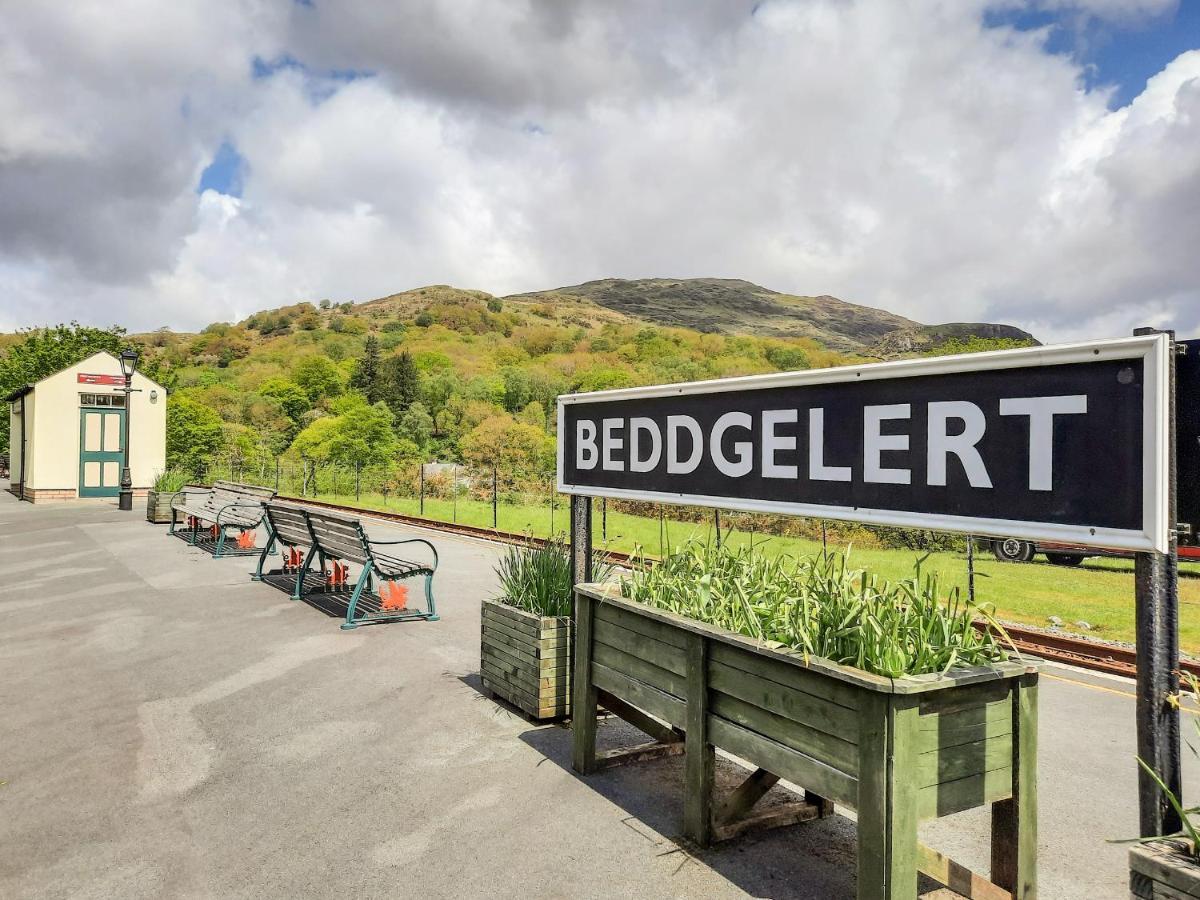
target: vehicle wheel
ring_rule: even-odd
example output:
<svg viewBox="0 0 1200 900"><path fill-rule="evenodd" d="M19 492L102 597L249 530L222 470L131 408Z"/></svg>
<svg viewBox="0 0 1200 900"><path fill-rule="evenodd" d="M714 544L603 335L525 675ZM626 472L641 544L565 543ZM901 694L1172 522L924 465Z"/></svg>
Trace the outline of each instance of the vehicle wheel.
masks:
<svg viewBox="0 0 1200 900"><path fill-rule="evenodd" d="M1033 556L1035 551L1032 543L1013 538L997 539L992 542L993 555L1000 561L1015 562L1028 562Z"/></svg>
<svg viewBox="0 0 1200 900"><path fill-rule="evenodd" d="M1078 567L1083 561L1084 557L1076 554L1047 553L1046 557L1049 563L1057 566L1068 567Z"/></svg>

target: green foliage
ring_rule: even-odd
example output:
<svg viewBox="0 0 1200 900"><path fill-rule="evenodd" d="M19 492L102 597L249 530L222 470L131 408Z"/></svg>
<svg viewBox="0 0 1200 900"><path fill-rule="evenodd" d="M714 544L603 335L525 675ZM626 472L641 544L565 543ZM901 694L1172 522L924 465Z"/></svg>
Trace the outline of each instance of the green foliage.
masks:
<svg viewBox="0 0 1200 900"><path fill-rule="evenodd" d="M222 423L220 416L209 407L185 394L178 394L169 399L167 410L166 439L167 463L169 468L179 469L198 476L205 464L217 453L223 442Z"/></svg>
<svg viewBox="0 0 1200 900"><path fill-rule="evenodd" d="M502 301L498 298L492 297L487 302L487 309L493 313L500 313L504 307Z"/></svg>
<svg viewBox="0 0 1200 900"><path fill-rule="evenodd" d="M295 381L305 392L311 404L315 405L322 400L338 396L344 390L344 379L341 371L333 361L323 355L311 355L301 359L292 367L292 376Z"/></svg>
<svg viewBox="0 0 1200 900"><path fill-rule="evenodd" d="M264 396L276 401L285 415L297 423L306 411L310 409L308 393L292 380L279 376L268 379L261 384L258 392Z"/></svg>
<svg viewBox="0 0 1200 900"><path fill-rule="evenodd" d="M188 474L182 470L169 468L156 474L153 485L153 490L160 493L173 493L182 489L188 482Z"/></svg>
<svg viewBox="0 0 1200 900"><path fill-rule="evenodd" d="M803 349L784 345L769 345L764 352L766 359L777 369L781 371L792 371L806 369L810 366L808 356Z"/></svg>
<svg viewBox="0 0 1200 900"><path fill-rule="evenodd" d="M428 311L423 311L416 316L414 322L415 325L422 328L427 328L433 324L434 320L432 315Z"/></svg>
<svg viewBox="0 0 1200 900"><path fill-rule="evenodd" d="M936 574L922 577L919 561L911 578L893 583L849 566L849 554L828 553L797 559L768 557L749 548L693 541L655 566L639 571L622 583L622 593L630 599L800 652L888 677L944 672L956 666L981 665L1001 660L1005 655L990 633L972 627L977 614L991 620L989 611L961 599L956 588L944 601Z"/></svg>
<svg viewBox="0 0 1200 900"><path fill-rule="evenodd" d="M384 403L368 404L361 394L349 393L335 401L332 408L334 414L317 419L303 429L292 444L291 451L303 459L318 462L338 462L365 466L386 463L395 457L398 446L393 429L393 416Z"/></svg>
<svg viewBox="0 0 1200 900"><path fill-rule="evenodd" d="M559 536L545 542L509 546L495 569L501 592L496 599L500 602L539 616L554 617L569 617L573 612L573 586L570 544ZM593 581L602 582L609 577L613 566L598 552L593 559Z"/></svg>
<svg viewBox="0 0 1200 900"><path fill-rule="evenodd" d="M358 361L350 381L350 387L364 395L369 403L374 403L383 399L382 371L379 339L372 335L367 337L364 347L364 355Z"/></svg>
<svg viewBox="0 0 1200 900"><path fill-rule="evenodd" d="M380 370L380 386L381 398L389 407L398 418L420 395L420 377L411 355L407 351L383 360Z"/></svg>
<svg viewBox="0 0 1200 900"><path fill-rule="evenodd" d="M419 400L410 404L399 420L397 429L401 437L410 440L420 451L424 451L428 446L434 430L434 422L424 405Z"/></svg>
<svg viewBox="0 0 1200 900"><path fill-rule="evenodd" d="M938 356L951 355L1023 348L1035 345L1032 341L1014 338L986 338L974 335L964 340L960 338L949 338L923 354L927 356Z"/></svg>

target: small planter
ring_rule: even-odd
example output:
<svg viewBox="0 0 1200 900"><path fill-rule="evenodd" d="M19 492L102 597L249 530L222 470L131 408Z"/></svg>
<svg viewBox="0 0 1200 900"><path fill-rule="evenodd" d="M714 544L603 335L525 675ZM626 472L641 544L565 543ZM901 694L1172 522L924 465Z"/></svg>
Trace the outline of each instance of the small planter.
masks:
<svg viewBox="0 0 1200 900"><path fill-rule="evenodd" d="M1130 851L1130 897L1139 900L1178 900L1182 898L1200 898L1200 866L1195 859L1186 854L1186 845L1181 840L1165 839L1135 846Z"/></svg>
<svg viewBox="0 0 1200 900"><path fill-rule="evenodd" d="M482 607L481 661L480 672L483 686L538 720L558 718L568 715L570 710L570 664L571 620L552 617L541 617L492 600L484 600Z"/></svg>
<svg viewBox="0 0 1200 900"><path fill-rule="evenodd" d="M169 524L171 520L171 502L180 492L159 492L151 489L147 495L147 521L156 524Z"/></svg>
<svg viewBox="0 0 1200 900"><path fill-rule="evenodd" d="M917 894L918 870L968 896L1010 896L1016 900L1036 897L1036 762L1037 666L1014 660L937 675L890 678L770 646L737 634L623 599L611 586L578 585L575 604L574 769L584 775L610 764L622 750L597 753L595 710L599 702L626 719L622 706L649 714L675 730L660 737L664 749L682 745L686 758L683 832L701 846L735 833L763 791L780 778L806 789L809 811L796 809L791 822L826 814L835 802L856 809L859 841L858 890L859 900L909 900ZM991 877L980 876L918 842L917 823L981 806L992 807ZM713 752L719 747L759 768L722 803L714 799Z"/></svg>

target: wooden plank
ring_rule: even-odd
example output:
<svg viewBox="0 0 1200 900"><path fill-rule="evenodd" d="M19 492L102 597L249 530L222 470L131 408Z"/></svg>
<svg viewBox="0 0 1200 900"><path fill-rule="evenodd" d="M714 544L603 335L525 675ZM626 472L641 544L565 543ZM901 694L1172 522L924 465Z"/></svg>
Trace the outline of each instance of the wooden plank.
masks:
<svg viewBox="0 0 1200 900"><path fill-rule="evenodd" d="M596 640L593 646L593 660L615 671L628 676L681 699L687 699L689 681L648 661L604 644Z"/></svg>
<svg viewBox="0 0 1200 900"><path fill-rule="evenodd" d="M726 824L718 824L713 827L712 841L723 841L733 839L750 830L769 829L784 827L818 818L822 815L820 806L805 801L795 801L748 815Z"/></svg>
<svg viewBox="0 0 1200 900"><path fill-rule="evenodd" d="M586 775L596 770L596 729L597 687L593 680L592 648L593 644L593 618L596 601L589 595L577 591L574 604L575 622L574 660L571 721L573 747L572 764L575 771Z"/></svg>
<svg viewBox="0 0 1200 900"><path fill-rule="evenodd" d="M754 765L779 774L783 778L841 802L853 805L857 792L855 779L844 772L733 723L711 715L708 722L710 740L714 745L728 751Z"/></svg>
<svg viewBox="0 0 1200 900"><path fill-rule="evenodd" d="M488 642L509 647L534 660L542 660L551 661L553 665L564 664L569 658L569 643L564 641L549 642L523 634L515 633L485 616L482 622L481 639Z"/></svg>
<svg viewBox="0 0 1200 900"><path fill-rule="evenodd" d="M686 708L685 741L686 745L685 776L684 833L700 847L707 847L711 838L711 811L715 772L715 753L707 735L708 720L707 642L701 635L693 634L689 636L687 655L688 671L684 689L689 699Z"/></svg>
<svg viewBox="0 0 1200 900"><path fill-rule="evenodd" d="M687 677L687 661L686 652L680 648L608 621L596 620L595 640L645 659L682 677Z"/></svg>
<svg viewBox="0 0 1200 900"><path fill-rule="evenodd" d="M807 726L801 725L726 694L713 692L710 709L712 714L732 722L847 773L853 776L857 771L857 750L855 745Z"/></svg>
<svg viewBox="0 0 1200 900"><path fill-rule="evenodd" d="M1012 744L1011 735L1005 735L998 738L925 752L919 755L917 767L919 783L921 787L952 781L1010 765L1012 758Z"/></svg>
<svg viewBox="0 0 1200 900"><path fill-rule="evenodd" d="M921 789L918 807L921 819L937 818L1005 799L1012 794L1012 767L1006 766L1000 768L954 781L939 783Z"/></svg>
<svg viewBox="0 0 1200 900"><path fill-rule="evenodd" d="M861 699L862 690L838 680L779 659L777 654L770 655L740 647L718 645L713 647L712 656L714 661L774 682L792 690L806 693L852 710L856 710Z"/></svg>
<svg viewBox="0 0 1200 900"><path fill-rule="evenodd" d="M1030 675L1019 681L1014 692L1012 705L1013 727L1013 755L1009 786L1010 800L993 805L991 875L994 882L1010 890L1015 900L1035 900L1037 891L1037 675Z"/></svg>
<svg viewBox="0 0 1200 900"><path fill-rule="evenodd" d="M552 637L542 637L527 630L521 630L515 627L511 620L503 619L493 615L490 610L483 610L482 621L486 623L488 630L507 635L516 640L531 646L538 644L548 650L565 650L569 645L569 630L564 630Z"/></svg>
<svg viewBox="0 0 1200 900"><path fill-rule="evenodd" d="M562 619L551 617L542 617L497 601L485 600L482 608L498 618L511 620L513 624L520 626L526 626L518 629L539 636L556 636L560 632L569 632L570 624L569 619Z"/></svg>
<svg viewBox="0 0 1200 900"><path fill-rule="evenodd" d="M597 754L596 769L604 769L680 755L685 752L683 742L677 742L665 743L653 741L631 747L606 750Z"/></svg>
<svg viewBox="0 0 1200 900"><path fill-rule="evenodd" d="M559 698L548 700L537 699L515 689L512 686L483 677L481 680L484 688L505 700L535 719L545 719L556 718L566 715L569 711L569 706L565 698Z"/></svg>
<svg viewBox="0 0 1200 900"><path fill-rule="evenodd" d="M918 851L919 793L922 787L919 776L918 756L919 728L919 697L895 695L889 698L889 738L890 751L889 770L891 819L889 831L889 898L908 900L917 894L918 878Z"/></svg>
<svg viewBox="0 0 1200 900"><path fill-rule="evenodd" d="M857 742L858 726L858 713L843 706L808 693L781 685L776 682L714 660L710 665L710 684L713 689L797 723L836 737L853 745Z"/></svg>
<svg viewBox="0 0 1200 900"><path fill-rule="evenodd" d="M599 703L610 712L662 743L670 743L682 741L684 736L681 731L657 720L605 691L598 691Z"/></svg>
<svg viewBox="0 0 1200 900"><path fill-rule="evenodd" d="M713 817L716 825L728 825L745 816L764 795L780 780L778 776L762 768L758 768L728 795Z"/></svg>
<svg viewBox="0 0 1200 900"><path fill-rule="evenodd" d="M887 696L873 692L862 698L858 746L859 756L857 784L857 798L850 801L857 813L858 854L857 861L857 900L888 900L888 875L889 831L891 823L891 808L888 773L889 731L890 721Z"/></svg>
<svg viewBox="0 0 1200 900"><path fill-rule="evenodd" d="M569 666L565 660L532 660L525 654L514 653L513 649L502 645L483 643L481 647L481 654L490 656L507 665L518 667L521 672L531 679L564 679L569 676Z"/></svg>
<svg viewBox="0 0 1200 900"><path fill-rule="evenodd" d="M644 615L643 611L647 608L639 604L618 606L607 600L598 602L597 619L631 630L676 647L682 651L686 651L686 635L677 628Z"/></svg>
<svg viewBox="0 0 1200 900"><path fill-rule="evenodd" d="M1006 698L984 704L979 703L940 714L921 714L920 727L922 731L934 731L966 727L971 725L992 722L1011 723L1011 715L1012 703L1010 698Z"/></svg>
<svg viewBox="0 0 1200 900"><path fill-rule="evenodd" d="M1170 896L1170 890L1183 897L1193 898L1198 894L1197 886L1200 881L1200 866L1187 855L1186 842L1180 839L1165 838L1158 841L1137 845L1130 849L1130 875L1142 875L1140 882L1146 886L1145 896L1156 898Z"/></svg>
<svg viewBox="0 0 1200 900"><path fill-rule="evenodd" d="M674 726L686 728L686 703L682 700L606 667L601 664L593 662L591 668L591 679L596 688L606 691L623 700ZM579 666L576 665L576 677L579 678Z"/></svg>
<svg viewBox="0 0 1200 900"><path fill-rule="evenodd" d="M1011 893L924 844L918 844L918 867L919 871L932 878L968 900L1012 900Z"/></svg>
<svg viewBox="0 0 1200 900"><path fill-rule="evenodd" d="M511 680L522 684L532 693L539 694L548 689L558 692L564 690L570 680L565 669L533 673L523 664L515 664L509 659L489 650L481 656L481 661L485 662L494 670Z"/></svg>
<svg viewBox="0 0 1200 900"><path fill-rule="evenodd" d="M924 722L925 717L949 714L996 702L1006 702L1010 700L1014 682L1010 679L963 686L950 690L923 695L920 700L920 712Z"/></svg>
<svg viewBox="0 0 1200 900"><path fill-rule="evenodd" d="M1006 718L997 718L960 727L950 727L934 729L922 729L920 736L920 745L923 752L938 748L948 748L983 740L988 740L1011 734L1011 716Z"/></svg>

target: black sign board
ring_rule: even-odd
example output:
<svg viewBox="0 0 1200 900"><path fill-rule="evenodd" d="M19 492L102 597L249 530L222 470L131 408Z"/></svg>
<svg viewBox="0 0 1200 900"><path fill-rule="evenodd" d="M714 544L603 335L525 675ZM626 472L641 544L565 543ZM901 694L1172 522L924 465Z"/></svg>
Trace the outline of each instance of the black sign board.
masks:
<svg viewBox="0 0 1200 900"><path fill-rule="evenodd" d="M1178 519L1183 527L1179 536L1181 544L1200 545L1200 339L1182 342L1187 354L1177 359L1176 377L1177 501Z"/></svg>
<svg viewBox="0 0 1200 900"><path fill-rule="evenodd" d="M1133 550L1165 550L1165 502L1168 339L1155 335L1120 340L571 395L559 398L558 490L566 493L791 514Z"/></svg>

